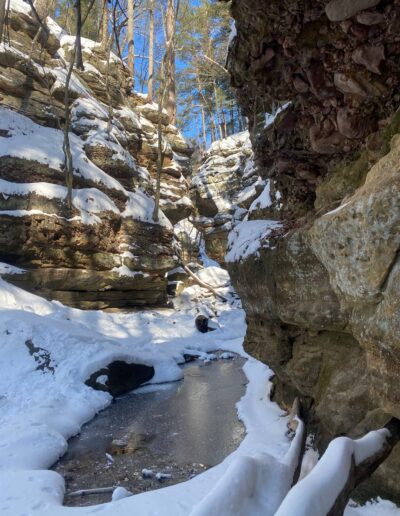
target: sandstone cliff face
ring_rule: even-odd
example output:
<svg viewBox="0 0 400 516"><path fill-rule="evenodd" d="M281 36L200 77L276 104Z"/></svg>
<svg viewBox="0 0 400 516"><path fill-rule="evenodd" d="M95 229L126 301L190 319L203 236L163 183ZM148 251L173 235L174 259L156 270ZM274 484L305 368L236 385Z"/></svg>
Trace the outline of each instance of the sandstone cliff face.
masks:
<svg viewBox="0 0 400 516"><path fill-rule="evenodd" d="M173 237L173 224L188 216L192 210L186 177L190 174L191 150L176 128L168 124L168 114L162 113L163 144L166 152L163 172L160 223L154 224L152 218L154 203L154 180L156 172L158 108L156 104L148 104L143 96L132 93L129 77L118 58L111 53L110 59L98 43L83 39L84 71L74 71L69 88L71 120L70 141L74 172L72 213L67 207L64 172L63 129L65 122L64 99L68 61L72 54L74 38L64 34L51 18L46 21L50 32L48 38L36 37L39 26L32 14L29 5L21 0L11 0L9 20L9 36L0 48L0 261L19 265L27 271L7 278L19 285L70 305L85 308L125 307L165 303L167 288L165 273L176 265Z"/></svg>
<svg viewBox="0 0 400 516"><path fill-rule="evenodd" d="M248 328L246 339L247 351L269 364L276 373L275 397L279 402L289 404L298 394L308 410L309 421L316 431L321 449L332 437L342 434L355 436L383 424L392 416L400 417L400 351L398 338L400 326L399 284L400 216L400 116L399 112L400 4L398 0L378 1L325 1L291 0L287 2L246 0L232 0L232 10L237 32L229 50L228 65L240 102L249 122L257 172L270 183L272 204L268 209L248 216L231 234L228 256L230 272L247 314ZM366 486L367 494L383 494L399 498L398 471L400 464L400 450L396 450ZM264 127L265 113L286 104L271 126Z"/></svg>
<svg viewBox="0 0 400 516"><path fill-rule="evenodd" d="M236 223L244 218L249 211L256 210L259 205L256 201L262 193L266 187L266 182L259 177L254 164L249 133L248 131L214 142L204 155L201 167L192 177L190 188L192 200L197 210L197 216L192 219L193 224L203 235L208 256L222 264L227 250L228 234Z"/></svg>

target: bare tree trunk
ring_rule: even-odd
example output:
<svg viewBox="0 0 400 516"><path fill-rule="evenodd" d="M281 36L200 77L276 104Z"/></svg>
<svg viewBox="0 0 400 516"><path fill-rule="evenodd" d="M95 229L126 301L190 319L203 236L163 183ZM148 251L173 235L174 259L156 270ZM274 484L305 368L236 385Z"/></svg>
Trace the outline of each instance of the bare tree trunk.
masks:
<svg viewBox="0 0 400 516"><path fill-rule="evenodd" d="M206 126L205 111L203 106L201 106L201 112L202 126L202 130L204 145L205 150L207 147L207 143Z"/></svg>
<svg viewBox="0 0 400 516"><path fill-rule="evenodd" d="M104 0L103 5L102 11L101 32L101 44L103 49L106 49L108 44L108 21L109 15L108 11L107 0Z"/></svg>
<svg viewBox="0 0 400 516"><path fill-rule="evenodd" d="M179 8L179 0L178 0L176 9L175 10L174 0L167 0L166 21L165 25L166 29L166 48L165 71L166 85L165 106L169 115L169 120L171 124L175 124L176 120L176 85L175 46L176 20Z"/></svg>
<svg viewBox="0 0 400 516"><path fill-rule="evenodd" d="M221 112L223 128L224 137L225 139L228 135L227 128L227 124L224 110L222 108Z"/></svg>
<svg viewBox="0 0 400 516"><path fill-rule="evenodd" d="M79 70L84 70L83 60L82 56L81 37L82 26L81 5L81 0L75 0L76 20L77 18L76 31L76 44L75 42L76 50L76 65Z"/></svg>
<svg viewBox="0 0 400 516"><path fill-rule="evenodd" d="M161 190L161 178L162 170L164 162L164 151L162 147L162 111L164 103L166 92L167 91L164 73L165 63L167 53L165 53L161 64L160 75L160 93L158 101L158 125L157 129L158 141L157 173L156 186L156 192L154 209L153 214L153 219L156 224L159 220L159 209Z"/></svg>
<svg viewBox="0 0 400 516"><path fill-rule="evenodd" d="M148 76L148 99L151 103L153 99L153 93L154 71L154 16L155 0L150 0L149 9L149 53Z"/></svg>
<svg viewBox="0 0 400 516"><path fill-rule="evenodd" d="M127 58L128 68L132 78L133 82L133 88L135 84L135 55L134 32L134 0L128 0L127 38L128 40L128 54Z"/></svg>
<svg viewBox="0 0 400 516"><path fill-rule="evenodd" d="M222 128L222 123L220 117L220 110L218 101L217 90L215 81L213 81L213 85L215 101L215 108L218 125L219 129L220 137L221 141L224 138Z"/></svg>

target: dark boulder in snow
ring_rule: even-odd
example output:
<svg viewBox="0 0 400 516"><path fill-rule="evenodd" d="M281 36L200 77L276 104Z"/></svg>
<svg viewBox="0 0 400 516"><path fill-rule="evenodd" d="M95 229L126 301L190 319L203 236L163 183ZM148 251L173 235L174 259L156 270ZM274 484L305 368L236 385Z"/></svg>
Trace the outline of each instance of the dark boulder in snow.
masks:
<svg viewBox="0 0 400 516"><path fill-rule="evenodd" d="M107 366L93 373L85 383L87 385L96 390L101 390L109 393L114 397L124 394L138 387L142 384L148 382L154 375L154 367L142 364L131 364L121 361L114 361Z"/></svg>

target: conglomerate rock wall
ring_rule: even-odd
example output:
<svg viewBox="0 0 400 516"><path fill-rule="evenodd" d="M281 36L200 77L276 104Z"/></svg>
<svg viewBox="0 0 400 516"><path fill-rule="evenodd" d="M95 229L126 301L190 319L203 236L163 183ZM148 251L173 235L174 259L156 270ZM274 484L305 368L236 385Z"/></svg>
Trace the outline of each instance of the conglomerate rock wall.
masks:
<svg viewBox="0 0 400 516"><path fill-rule="evenodd" d="M7 276L10 281L52 299L82 308L111 308L163 304L167 298L167 282L164 274L177 265L172 225L191 214L192 205L188 195L191 150L175 126L170 125L166 111L161 112L163 149L165 156L162 174L160 221L154 224L153 217L158 140L157 136L158 106L148 102L145 96L133 92L129 75L119 59L94 41L82 39L84 70L74 69L69 86L71 124L70 141L73 169L72 211L66 204L67 192L64 167L63 132L65 125L65 95L67 71L73 55L74 37L66 35L52 19L46 18L47 35L42 31L28 4L22 0L11 0L4 40L0 46L0 261L23 268L24 272Z"/></svg>
<svg viewBox="0 0 400 516"><path fill-rule="evenodd" d="M275 400L288 405L299 395L322 450L332 436L343 435L357 436L384 423L393 416L400 418L400 294L399 290L400 266L400 0L232 0L231 8L236 29L229 51L228 66L243 112L248 118L257 171L263 179L270 181L272 202L268 209L248 216L248 221L231 234L228 265L236 289L242 299L247 315L248 327L245 344L247 351L269 364L275 372ZM400 449L396 450L365 486L367 493L400 497L399 483ZM279 107L283 108L271 125L265 127L265 114Z"/></svg>

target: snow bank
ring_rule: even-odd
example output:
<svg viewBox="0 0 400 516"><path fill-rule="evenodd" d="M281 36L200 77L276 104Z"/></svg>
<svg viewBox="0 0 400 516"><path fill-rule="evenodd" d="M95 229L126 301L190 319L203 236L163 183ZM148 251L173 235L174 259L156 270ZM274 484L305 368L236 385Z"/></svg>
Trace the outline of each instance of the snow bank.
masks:
<svg viewBox="0 0 400 516"><path fill-rule="evenodd" d="M262 248L268 247L269 243L268 238L274 230L282 228L282 224L280 222L272 220L255 220L251 221L243 221L233 228L228 237L228 251L225 257L226 263L244 260L253 255L259 256L258 251Z"/></svg>
<svg viewBox="0 0 400 516"><path fill-rule="evenodd" d="M125 209L122 213L122 217L130 217L136 220L140 220L144 222L155 223L153 217L155 202L152 198L147 196L142 190L138 189L134 192L128 192L128 200ZM169 220L164 214L160 208L159 210L159 219L158 224L172 230L173 226Z"/></svg>
<svg viewBox="0 0 400 516"><path fill-rule="evenodd" d="M209 285L213 287L225 287L229 285L230 280L228 272L220 267L211 266L200 270L196 274L198 278Z"/></svg>
<svg viewBox="0 0 400 516"><path fill-rule="evenodd" d="M28 117L0 106L0 129L8 131L8 138L0 138L0 157L7 156L35 161L47 166L62 173L64 163L63 142L63 134L60 130L41 126L32 121ZM79 137L70 132L70 141L73 160L74 174L96 183L102 184L107 188L126 192L119 182L108 175L88 159L83 149L84 143Z"/></svg>
<svg viewBox="0 0 400 516"><path fill-rule="evenodd" d="M351 469L352 457L357 465L361 463L378 452L382 447L389 435L389 431L385 429L380 430L371 432L359 440L354 440L344 437L337 438L331 442L321 459L310 473L301 481L291 489L277 512L276 516L315 516L320 516L328 513L333 506L335 501L343 489Z"/></svg>
<svg viewBox="0 0 400 516"><path fill-rule="evenodd" d="M114 203L106 194L95 188L83 188L81 189L73 189L72 194L72 201L73 205L80 213L80 217L83 222L87 224L100 223L101 219L93 214L97 213L112 212L118 214L120 213L118 209ZM4 196L27 196L34 194L50 199L57 199L61 201L65 200L67 193L67 188L63 186L44 182L28 183L15 183L0 179L0 193Z"/></svg>

